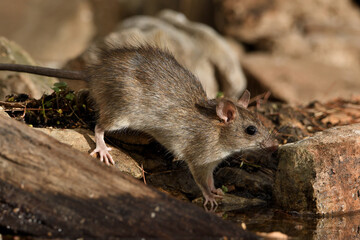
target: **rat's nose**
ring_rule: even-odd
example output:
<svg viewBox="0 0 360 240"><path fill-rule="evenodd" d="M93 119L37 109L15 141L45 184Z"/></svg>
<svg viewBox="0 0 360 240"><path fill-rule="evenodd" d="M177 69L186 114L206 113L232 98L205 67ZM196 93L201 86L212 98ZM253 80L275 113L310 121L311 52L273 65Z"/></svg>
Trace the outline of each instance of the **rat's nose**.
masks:
<svg viewBox="0 0 360 240"><path fill-rule="evenodd" d="M278 144L279 145L277 140L275 139L266 139L268 140L264 140L261 144L261 147L268 152L271 153L275 152L278 148Z"/></svg>
<svg viewBox="0 0 360 240"><path fill-rule="evenodd" d="M267 148L268 151L272 153L276 151L278 148L278 144L276 145L274 145Z"/></svg>

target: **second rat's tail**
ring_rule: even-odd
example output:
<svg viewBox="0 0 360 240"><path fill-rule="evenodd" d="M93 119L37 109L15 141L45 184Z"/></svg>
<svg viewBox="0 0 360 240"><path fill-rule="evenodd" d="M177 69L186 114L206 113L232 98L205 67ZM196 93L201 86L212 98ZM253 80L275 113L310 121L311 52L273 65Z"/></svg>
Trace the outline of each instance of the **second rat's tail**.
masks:
<svg viewBox="0 0 360 240"><path fill-rule="evenodd" d="M80 71L66 70L50 68L35 66L16 64L4 64L0 63L0 70L12 71L19 72L24 72L33 74L59 78L78 80L86 80L86 76L85 76L84 72Z"/></svg>

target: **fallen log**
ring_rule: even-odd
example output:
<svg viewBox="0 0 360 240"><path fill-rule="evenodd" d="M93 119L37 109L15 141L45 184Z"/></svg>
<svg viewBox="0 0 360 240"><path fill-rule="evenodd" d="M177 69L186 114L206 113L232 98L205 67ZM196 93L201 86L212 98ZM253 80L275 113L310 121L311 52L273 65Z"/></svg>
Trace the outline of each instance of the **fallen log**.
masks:
<svg viewBox="0 0 360 240"><path fill-rule="evenodd" d="M233 237L237 239L258 239L255 235L245 231L235 224L224 221L213 214L207 213L202 209L189 203L182 202L143 184L139 181L111 167L106 166L86 154L73 149L69 146L61 143L45 134L16 121L0 115L0 227L11 232L38 237L95 238L131 238L135 237L152 238L186 238Z"/></svg>

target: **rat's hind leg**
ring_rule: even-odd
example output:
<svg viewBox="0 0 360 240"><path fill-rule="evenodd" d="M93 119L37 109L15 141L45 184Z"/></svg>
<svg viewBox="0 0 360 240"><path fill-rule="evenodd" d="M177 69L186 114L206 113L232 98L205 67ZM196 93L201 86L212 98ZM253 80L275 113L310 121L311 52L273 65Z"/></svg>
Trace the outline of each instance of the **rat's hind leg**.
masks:
<svg viewBox="0 0 360 240"><path fill-rule="evenodd" d="M109 152L111 149L106 146L104 139L104 131L111 131L118 130L126 128L130 125L130 121L128 121L129 117L122 112L118 110L117 115L112 115L112 111L107 110L107 111L104 110L99 113L99 118L96 126L95 127L95 135L96 147L91 153L91 155L99 154L100 160L108 165L115 163L112 157Z"/></svg>
<svg viewBox="0 0 360 240"><path fill-rule="evenodd" d="M210 211L215 211L218 205L216 198L220 198L224 195L221 189L216 189L214 185L213 174L213 172L216 166L217 166L219 162L214 162L209 164L198 166L200 165L195 165L189 164L189 167L195 180L202 192L204 199L204 206L205 210ZM206 208L208 203L210 204L210 209Z"/></svg>
<svg viewBox="0 0 360 240"><path fill-rule="evenodd" d="M108 166L111 162L111 164L115 164L115 163L112 157L109 152L111 149L106 146L104 139L104 129L103 129L97 124L95 127L95 136L96 148L92 151L90 155L94 155L97 153L99 153L100 159L101 162L105 162Z"/></svg>

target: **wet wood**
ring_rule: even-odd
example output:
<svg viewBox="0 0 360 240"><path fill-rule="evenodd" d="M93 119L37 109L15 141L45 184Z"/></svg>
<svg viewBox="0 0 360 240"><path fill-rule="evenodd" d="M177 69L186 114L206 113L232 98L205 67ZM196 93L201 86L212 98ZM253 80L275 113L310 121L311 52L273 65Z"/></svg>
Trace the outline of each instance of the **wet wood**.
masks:
<svg viewBox="0 0 360 240"><path fill-rule="evenodd" d="M80 237L97 238L151 237L156 238L189 238L233 236L239 239L245 238L250 239L255 237L234 224L224 221L213 214L207 213L202 209L187 203L182 202L149 187L127 175L121 173L114 168L106 166L85 154L71 148L42 133L14 120L0 116L0 224L2 229L6 229L11 233L15 233L40 237L61 237L76 238Z"/></svg>

